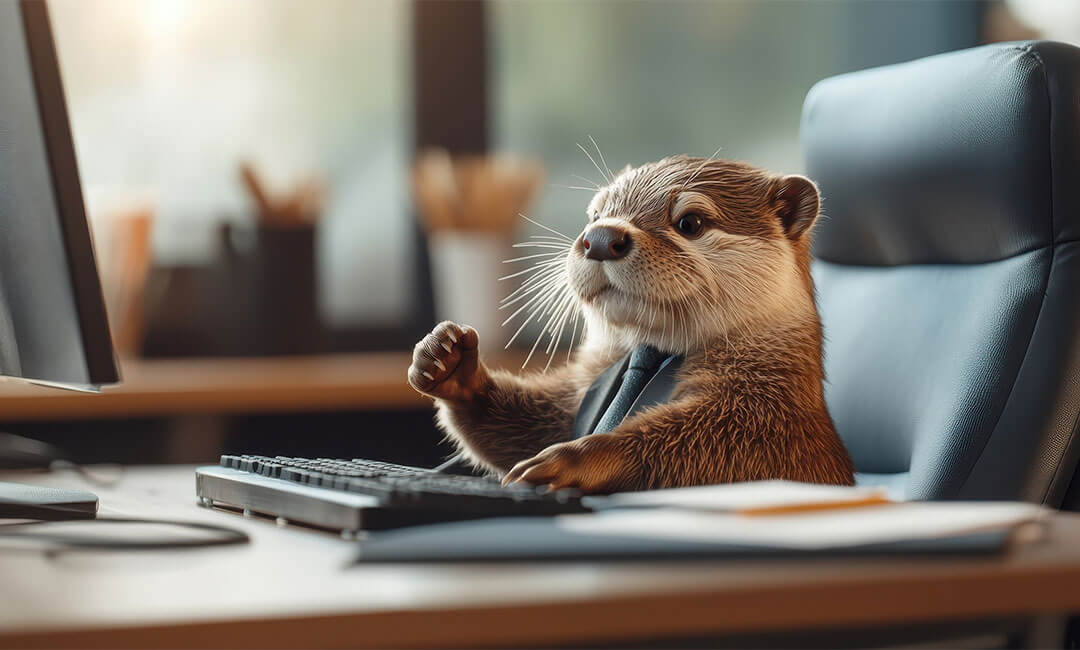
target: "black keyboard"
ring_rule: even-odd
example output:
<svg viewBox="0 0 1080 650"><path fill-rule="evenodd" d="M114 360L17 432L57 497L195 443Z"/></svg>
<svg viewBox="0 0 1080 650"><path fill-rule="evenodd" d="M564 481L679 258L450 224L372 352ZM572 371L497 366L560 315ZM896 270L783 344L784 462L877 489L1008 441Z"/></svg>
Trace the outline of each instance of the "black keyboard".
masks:
<svg viewBox="0 0 1080 650"><path fill-rule="evenodd" d="M588 511L576 490L553 491L521 484L503 487L493 478L444 474L428 469L362 459L345 460L321 458L315 459L245 455L221 456L220 466L199 468L196 473L197 495L204 505L242 510L245 514L273 516L283 523L290 521L343 531L372 530L427 523L507 515L520 516L543 516Z"/></svg>

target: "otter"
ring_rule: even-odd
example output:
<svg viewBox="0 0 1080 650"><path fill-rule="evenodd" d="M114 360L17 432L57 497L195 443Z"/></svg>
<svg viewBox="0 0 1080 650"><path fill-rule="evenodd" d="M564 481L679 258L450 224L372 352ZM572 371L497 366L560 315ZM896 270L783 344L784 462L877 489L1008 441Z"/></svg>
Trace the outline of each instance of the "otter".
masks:
<svg viewBox="0 0 1080 650"><path fill-rule="evenodd" d="M822 331L810 269L810 234L819 214L819 195L816 185L804 176L775 174L742 162L679 155L624 170L607 178L587 207L587 225L575 239L567 238L565 264L559 258L551 275L583 315L584 336L567 364L526 374L488 369L478 356L478 332L467 326L444 321L416 345L407 379L416 390L436 400L438 423L470 463L503 479L598 493L770 479L841 485L854 484L853 462L836 432L823 397ZM572 439L571 429L586 391L599 375L640 345L682 358L669 400L628 416L609 431Z"/></svg>

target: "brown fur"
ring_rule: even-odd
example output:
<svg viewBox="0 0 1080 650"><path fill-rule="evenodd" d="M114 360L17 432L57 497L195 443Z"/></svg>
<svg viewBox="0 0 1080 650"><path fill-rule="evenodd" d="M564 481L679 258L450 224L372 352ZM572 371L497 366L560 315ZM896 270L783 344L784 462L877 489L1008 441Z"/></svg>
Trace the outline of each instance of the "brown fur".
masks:
<svg viewBox="0 0 1080 650"><path fill-rule="evenodd" d="M598 262L584 259L580 235L569 249L566 276L586 317L587 338L570 363L549 372L524 375L488 371L476 356L476 331L445 322L417 345L409 378L415 388L438 399L439 423L471 461L509 479L601 492L768 479L851 485L854 467L828 416L822 392L821 325L813 300L808 234L819 209L816 188L802 177L780 177L741 163L679 156L624 171L598 192L589 207L589 223L622 227L632 236L633 250L626 260ZM686 356L671 401L626 419L612 433L570 441L571 426L584 393L595 378L629 349L644 342ZM700 235L687 238L672 226L691 211L707 225Z"/></svg>

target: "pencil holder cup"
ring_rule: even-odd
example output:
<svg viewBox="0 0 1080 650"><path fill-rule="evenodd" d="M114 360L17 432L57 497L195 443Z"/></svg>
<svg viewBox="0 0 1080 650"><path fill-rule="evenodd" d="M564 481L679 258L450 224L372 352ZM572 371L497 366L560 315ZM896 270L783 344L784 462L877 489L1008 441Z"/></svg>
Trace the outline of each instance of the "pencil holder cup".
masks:
<svg viewBox="0 0 1080 650"><path fill-rule="evenodd" d="M499 306L507 291L498 278L507 273L504 261L509 258L510 243L508 234L478 231L445 230L428 232L428 240L436 318L469 325L478 330L481 353L501 353L508 336L501 324L503 318Z"/></svg>

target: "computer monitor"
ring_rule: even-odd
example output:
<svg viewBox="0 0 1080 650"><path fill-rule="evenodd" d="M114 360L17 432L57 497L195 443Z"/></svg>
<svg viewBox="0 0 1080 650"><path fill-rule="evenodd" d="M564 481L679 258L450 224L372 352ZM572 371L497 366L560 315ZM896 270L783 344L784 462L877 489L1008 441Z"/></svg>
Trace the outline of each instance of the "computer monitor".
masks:
<svg viewBox="0 0 1080 650"><path fill-rule="evenodd" d="M18 2L0 1L0 374L59 387L93 391L119 380L83 199L56 53L45 0L22 0Z"/></svg>
<svg viewBox="0 0 1080 650"><path fill-rule="evenodd" d="M45 0L0 1L0 374L58 387L95 391L119 380L83 199L56 54ZM89 492L24 486L14 483L0 483L0 518L79 519L95 517L98 498Z"/></svg>

